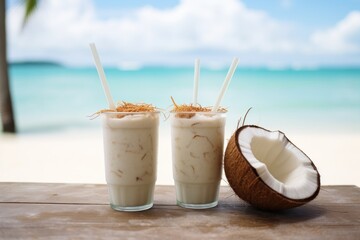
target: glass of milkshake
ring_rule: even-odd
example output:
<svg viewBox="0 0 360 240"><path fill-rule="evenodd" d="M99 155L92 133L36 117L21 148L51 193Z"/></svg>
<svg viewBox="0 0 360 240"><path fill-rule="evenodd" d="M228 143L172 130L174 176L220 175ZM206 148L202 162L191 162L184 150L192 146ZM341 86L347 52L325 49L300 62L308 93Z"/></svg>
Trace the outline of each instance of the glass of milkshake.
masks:
<svg viewBox="0 0 360 240"><path fill-rule="evenodd" d="M218 204L218 197L222 171L222 167L224 140L225 112L177 112L170 112L172 149L173 175L176 191L177 204L184 208L202 209L214 207Z"/></svg>
<svg viewBox="0 0 360 240"><path fill-rule="evenodd" d="M153 206L153 198L157 172L158 129L159 121L159 112L101 112L102 122L106 179L108 187L111 207L115 210L122 211L140 211L148 209Z"/></svg>

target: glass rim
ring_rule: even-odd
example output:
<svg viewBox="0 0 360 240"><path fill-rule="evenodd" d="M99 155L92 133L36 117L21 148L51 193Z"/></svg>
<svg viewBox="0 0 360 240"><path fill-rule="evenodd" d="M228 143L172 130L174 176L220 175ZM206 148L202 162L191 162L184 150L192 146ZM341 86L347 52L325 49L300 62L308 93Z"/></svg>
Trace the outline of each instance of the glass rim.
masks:
<svg viewBox="0 0 360 240"><path fill-rule="evenodd" d="M110 114L108 115L117 114L125 114L123 115L127 114L127 115L131 114L135 115L136 114L160 114L161 112L162 111L146 112L115 112L110 111L106 112L100 112L100 115L105 114L105 115Z"/></svg>
<svg viewBox="0 0 360 240"><path fill-rule="evenodd" d="M218 112L220 111L215 112L209 111L210 112L200 111L175 111L177 112L173 111L170 111L170 114L178 114L176 113L185 114L192 114L190 113L197 114L201 114L199 113L204 114L226 114L227 112L228 111L222 112Z"/></svg>

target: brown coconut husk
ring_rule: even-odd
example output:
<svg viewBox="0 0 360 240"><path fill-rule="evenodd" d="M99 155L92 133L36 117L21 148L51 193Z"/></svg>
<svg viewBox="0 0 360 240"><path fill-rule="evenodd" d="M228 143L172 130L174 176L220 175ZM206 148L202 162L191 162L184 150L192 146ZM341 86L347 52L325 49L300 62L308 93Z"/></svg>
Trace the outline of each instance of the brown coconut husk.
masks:
<svg viewBox="0 0 360 240"><path fill-rule="evenodd" d="M318 194L320 190L320 176L314 163L310 160L313 167L318 172L318 187L315 193L307 199L290 199L280 194L269 187L259 176L254 168L249 163L243 155L237 140L240 133L243 129L250 127L262 128L254 125L247 125L239 128L232 136L226 148L224 160L224 168L226 177L230 185L236 194L242 199L255 207L260 209L274 211L292 208L300 206L314 199Z"/></svg>

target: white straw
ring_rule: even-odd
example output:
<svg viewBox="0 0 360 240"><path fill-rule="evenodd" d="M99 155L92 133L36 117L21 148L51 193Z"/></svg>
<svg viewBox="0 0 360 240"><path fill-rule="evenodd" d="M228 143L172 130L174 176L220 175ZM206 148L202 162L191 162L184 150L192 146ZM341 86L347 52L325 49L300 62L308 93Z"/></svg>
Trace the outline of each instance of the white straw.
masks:
<svg viewBox="0 0 360 240"><path fill-rule="evenodd" d="M228 72L226 77L224 81L221 89L216 102L212 109L212 112L216 112L218 109L220 105L222 99L227 89L235 71L238 64L239 59L238 58L234 58Z"/></svg>
<svg viewBox="0 0 360 240"><path fill-rule="evenodd" d="M195 105L197 104L198 92L199 77L200 73L200 59L196 58L195 60L194 71L194 81L193 98L193 105Z"/></svg>
<svg viewBox="0 0 360 240"><path fill-rule="evenodd" d="M109 108L115 110L116 108L112 97L110 91L103 68L101 64L99 56L94 43L90 43L90 46L94 60L98 74L102 84L103 89L105 93L106 98L108 103Z"/></svg>

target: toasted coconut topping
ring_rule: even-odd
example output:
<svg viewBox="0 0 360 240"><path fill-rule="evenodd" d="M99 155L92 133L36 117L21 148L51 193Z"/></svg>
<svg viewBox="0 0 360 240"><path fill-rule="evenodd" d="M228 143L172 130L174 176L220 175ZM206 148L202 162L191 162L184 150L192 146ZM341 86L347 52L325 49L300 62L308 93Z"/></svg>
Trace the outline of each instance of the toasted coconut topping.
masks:
<svg viewBox="0 0 360 240"><path fill-rule="evenodd" d="M195 112L211 112L212 108L213 107L202 107L201 105L185 104L180 105L176 104L176 103L172 96L171 99L174 105L174 108L170 111L178 113L176 116L182 118L190 118L194 116L195 114ZM219 108L218 112L225 112L228 111L224 108Z"/></svg>
<svg viewBox="0 0 360 240"><path fill-rule="evenodd" d="M136 104L126 102L122 101L116 108L116 111L119 112L154 112L157 110L156 107L151 104L140 103Z"/></svg>
<svg viewBox="0 0 360 240"><path fill-rule="evenodd" d="M119 103L118 104L115 110L109 109L103 109L89 116L92 120L93 119L97 117L102 113L111 112L155 112L157 111L157 108L151 104L141 103L136 103L136 104L123 101Z"/></svg>
<svg viewBox="0 0 360 240"><path fill-rule="evenodd" d="M209 112L211 111L211 107L202 107L201 105L197 105L189 104L190 105L184 104L180 105L176 104L176 103L172 96L171 99L174 105L174 107L171 112Z"/></svg>

